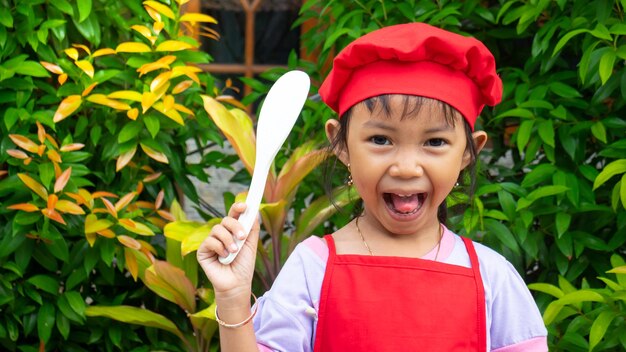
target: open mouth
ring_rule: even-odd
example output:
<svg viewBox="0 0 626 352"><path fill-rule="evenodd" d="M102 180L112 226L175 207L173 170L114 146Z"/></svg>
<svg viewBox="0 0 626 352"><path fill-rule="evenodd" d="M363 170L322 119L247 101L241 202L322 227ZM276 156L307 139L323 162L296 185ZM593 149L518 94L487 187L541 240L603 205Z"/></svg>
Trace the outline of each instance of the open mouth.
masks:
<svg viewBox="0 0 626 352"><path fill-rule="evenodd" d="M401 215L408 215L415 214L423 205L427 195L426 193L405 194L383 193L383 198L386 203L388 208L394 212Z"/></svg>

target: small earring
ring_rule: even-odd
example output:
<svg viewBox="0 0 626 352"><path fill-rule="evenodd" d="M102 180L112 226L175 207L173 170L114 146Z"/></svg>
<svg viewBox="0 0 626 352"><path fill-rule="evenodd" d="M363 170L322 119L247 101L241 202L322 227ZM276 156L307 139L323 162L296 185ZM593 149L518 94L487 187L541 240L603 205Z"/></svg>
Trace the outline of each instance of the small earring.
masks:
<svg viewBox="0 0 626 352"><path fill-rule="evenodd" d="M353 185L353 179L351 173L350 167L350 163L348 163L347 166L349 173L346 183L347 186L350 187Z"/></svg>

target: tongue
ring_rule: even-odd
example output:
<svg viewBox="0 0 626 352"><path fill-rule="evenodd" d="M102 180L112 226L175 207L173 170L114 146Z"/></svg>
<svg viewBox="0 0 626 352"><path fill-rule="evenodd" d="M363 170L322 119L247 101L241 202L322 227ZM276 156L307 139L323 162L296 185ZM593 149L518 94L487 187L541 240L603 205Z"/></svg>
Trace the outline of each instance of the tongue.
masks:
<svg viewBox="0 0 626 352"><path fill-rule="evenodd" d="M396 211L404 213L408 213L413 211L418 208L419 202L417 194L412 195L407 197L403 197L393 194L392 193L391 198L394 207Z"/></svg>

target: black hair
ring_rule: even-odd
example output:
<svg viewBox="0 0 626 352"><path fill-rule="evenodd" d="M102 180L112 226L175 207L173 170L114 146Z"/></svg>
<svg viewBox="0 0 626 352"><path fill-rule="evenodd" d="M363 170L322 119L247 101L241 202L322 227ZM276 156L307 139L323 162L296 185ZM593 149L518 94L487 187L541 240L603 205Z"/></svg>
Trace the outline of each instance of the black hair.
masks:
<svg viewBox="0 0 626 352"><path fill-rule="evenodd" d="M347 134L350 121L354 108L360 104L364 104L371 113L378 109L387 116L391 116L390 98L394 95L386 94L367 99L357 104L346 111L339 119L339 130L328 146L329 155L334 155L333 151L347 149ZM444 102L434 99L419 96L403 95L403 108L401 119L417 115L422 107L432 103L436 104L441 110L448 124L455 126L457 119L460 114L455 108ZM467 167L462 170L457 183L467 188L470 200L475 190L476 178L476 162L478 152L472 134L472 130L468 122L463 118L466 140L466 149L470 154L470 162ZM332 180L338 163L337 158L329 158L326 162L324 168L325 183L327 196L332 200ZM437 215L439 222L445 225L447 221L447 209L446 200L439 206ZM467 177L469 180L469 184L465 185ZM363 211L358 206L357 211ZM336 207L338 206L333 202Z"/></svg>

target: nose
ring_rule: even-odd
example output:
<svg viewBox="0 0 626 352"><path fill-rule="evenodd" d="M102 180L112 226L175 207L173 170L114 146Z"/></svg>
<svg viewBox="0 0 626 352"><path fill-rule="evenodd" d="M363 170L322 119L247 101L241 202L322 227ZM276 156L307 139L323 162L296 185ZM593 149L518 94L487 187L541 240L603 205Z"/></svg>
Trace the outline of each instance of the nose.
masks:
<svg viewBox="0 0 626 352"><path fill-rule="evenodd" d="M423 165L423 159L418 152L413 149L404 151L398 152L389 170L390 176L401 178L412 178L419 177L423 176L424 172Z"/></svg>

